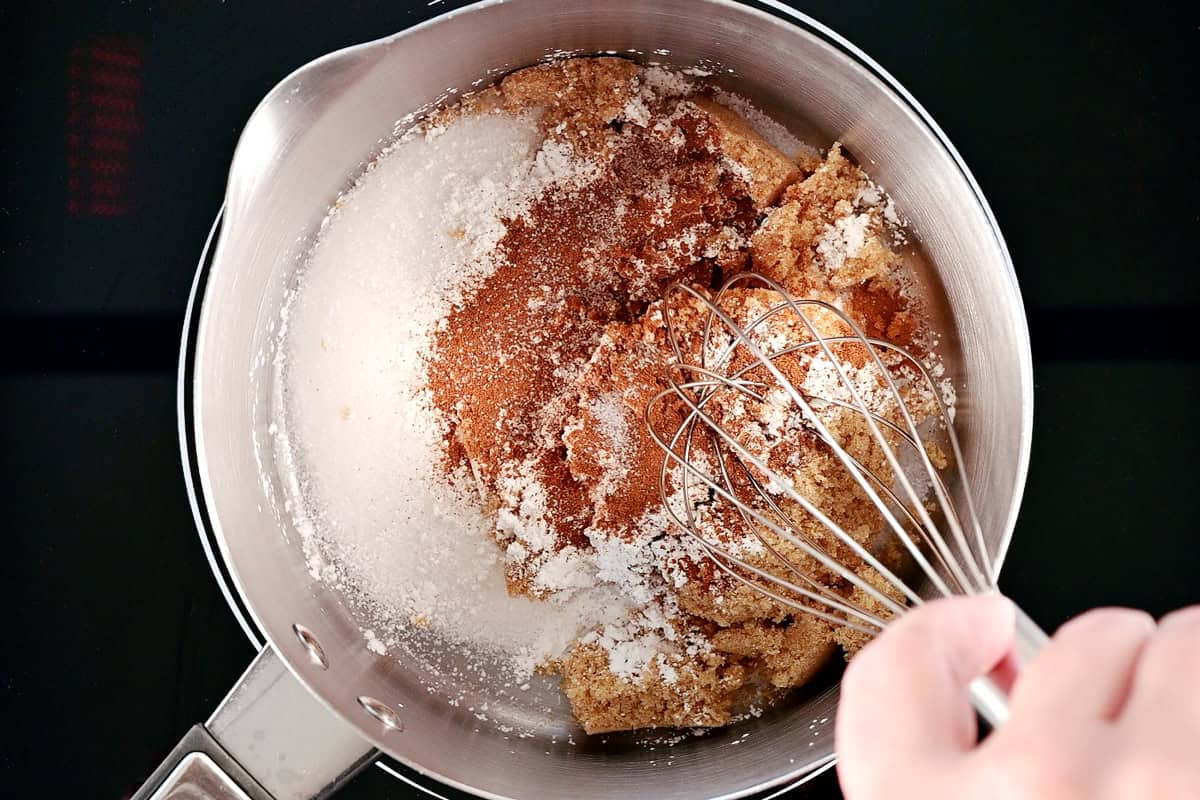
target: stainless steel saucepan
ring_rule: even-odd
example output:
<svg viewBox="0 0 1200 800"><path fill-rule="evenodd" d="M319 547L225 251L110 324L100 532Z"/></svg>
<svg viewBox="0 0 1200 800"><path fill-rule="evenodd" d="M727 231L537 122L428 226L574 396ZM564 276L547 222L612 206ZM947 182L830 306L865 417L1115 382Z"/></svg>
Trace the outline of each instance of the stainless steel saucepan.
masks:
<svg viewBox="0 0 1200 800"><path fill-rule="evenodd" d="M326 794L383 751L409 780L442 797L464 792L492 798L734 798L791 786L831 764L836 685L729 729L652 749L636 735L585 738L574 726L550 679L532 689L540 705L556 709L523 739L426 690L418 665L368 650L352 611L336 592L310 575L282 503L282 490L269 437L273 377L269 358L284 293L331 202L394 134L397 121L423 106L553 54L615 52L635 59L711 68L714 81L749 97L774 117L826 143L839 138L889 192L910 223L944 292L951 363L960 388L957 421L988 542L998 565L1008 545L1026 472L1032 421L1031 359L1021 300L1004 242L977 185L946 138L914 99L869 58L827 28L774 2L746 5L720 0L492 0L460 8L398 34L327 55L295 71L268 94L247 123L235 153L214 248L198 274L181 368L181 425L198 520L212 531L220 567L267 646L205 726L197 726L142 790L142 797L310 798ZM504 714L529 717L529 708L511 707Z"/></svg>

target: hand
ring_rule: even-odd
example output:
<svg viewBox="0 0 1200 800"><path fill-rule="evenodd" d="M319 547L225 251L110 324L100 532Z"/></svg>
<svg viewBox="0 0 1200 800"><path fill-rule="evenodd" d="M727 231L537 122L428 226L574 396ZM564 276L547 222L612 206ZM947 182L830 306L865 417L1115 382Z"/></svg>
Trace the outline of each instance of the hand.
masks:
<svg viewBox="0 0 1200 800"><path fill-rule="evenodd" d="M975 717L965 694L969 682L1001 665L1013 645L1012 603L997 595L933 601L904 616L853 659L844 678L836 731L839 779L847 800L919 798L933 800L1106 800L1200 798L1200 605L1169 614L1157 625L1147 613L1126 609L1092 610L1065 624L1018 677L1012 690L1009 721L978 745Z"/></svg>

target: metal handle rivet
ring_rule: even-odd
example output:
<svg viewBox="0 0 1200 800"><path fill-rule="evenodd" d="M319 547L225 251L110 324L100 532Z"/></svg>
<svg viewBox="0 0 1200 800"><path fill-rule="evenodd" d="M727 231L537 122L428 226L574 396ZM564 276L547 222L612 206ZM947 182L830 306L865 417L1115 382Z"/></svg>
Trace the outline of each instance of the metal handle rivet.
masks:
<svg viewBox="0 0 1200 800"><path fill-rule="evenodd" d="M357 700L361 707L369 714L386 727L398 731L403 730L403 723L395 710L383 702L367 696L359 696Z"/></svg>
<svg viewBox="0 0 1200 800"><path fill-rule="evenodd" d="M297 639L305 649L311 661L322 669L328 669L328 661L322 648L315 636L310 630L296 622L292 627L294 633Z"/></svg>

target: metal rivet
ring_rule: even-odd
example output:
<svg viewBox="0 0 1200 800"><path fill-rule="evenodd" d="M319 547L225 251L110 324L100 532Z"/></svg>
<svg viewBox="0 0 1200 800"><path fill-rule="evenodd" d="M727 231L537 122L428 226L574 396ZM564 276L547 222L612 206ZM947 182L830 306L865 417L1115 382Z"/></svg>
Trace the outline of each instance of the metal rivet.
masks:
<svg viewBox="0 0 1200 800"><path fill-rule="evenodd" d="M307 652L311 661L322 669L328 669L328 661L322 648L315 636L310 630L296 622L292 627L294 633L297 639Z"/></svg>
<svg viewBox="0 0 1200 800"><path fill-rule="evenodd" d="M359 696L357 700L361 707L369 714L386 727L398 731L403 730L403 723L396 711L383 702L367 696Z"/></svg>

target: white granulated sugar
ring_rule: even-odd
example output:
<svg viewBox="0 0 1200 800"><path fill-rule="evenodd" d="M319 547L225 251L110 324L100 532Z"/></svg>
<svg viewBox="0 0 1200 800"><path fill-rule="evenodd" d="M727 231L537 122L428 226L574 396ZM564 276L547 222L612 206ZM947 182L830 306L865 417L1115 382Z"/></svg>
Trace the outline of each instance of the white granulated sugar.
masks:
<svg viewBox="0 0 1200 800"><path fill-rule="evenodd" d="M836 220L834 224L825 226L822 237L817 246L817 253L822 257L825 268L831 271L837 270L849 259L856 257L866 243L868 231L871 225L871 215L866 213L847 215Z"/></svg>
<svg viewBox="0 0 1200 800"><path fill-rule="evenodd" d="M526 674L539 662L562 653L583 628L622 606L608 597L545 603L507 595L502 554L491 539L492 522L481 513L471 477L463 474L453 487L436 478L442 431L421 387L428 334L466 288L489 274L489 256L504 231L502 218L550 183L580 177L555 148L540 151L536 119L495 114L460 119L435 136L411 135L379 157L353 188L337 201L283 314L276 380L275 450L294 523L313 574L347 593L374 617L366 645L375 653L420 622L445 640L511 653L513 668ZM536 493L515 484L522 518L512 524L528 548L539 544L532 521L541 511ZM558 579L574 585L583 579L564 572Z"/></svg>
<svg viewBox="0 0 1200 800"><path fill-rule="evenodd" d="M385 644L379 639L374 630L369 629L362 632L366 642L366 646L368 650L379 655L384 655L387 651Z"/></svg>
<svg viewBox="0 0 1200 800"><path fill-rule="evenodd" d="M449 484L436 477L442 430L423 385L422 352L449 307L493 269L490 257L505 230L503 220L523 213L531 199L552 185L577 188L597 176L596 164L577 158L563 141L540 142L535 118L494 114L460 119L435 131L409 134L379 157L330 214L282 318L274 444L289 493L288 506L314 576L347 593L373 620L363 633L366 648L386 655L394 644L442 640L503 655L506 670L513 676L529 676L537 665L560 655L586 630L608 630L602 640L618 675L637 675L676 635L655 603L660 571L677 568L681 558L704 557L692 542L665 536L666 516L644 520L647 534L634 544L600 536L594 553L555 548L548 524L545 490L520 469L497 480L502 508L494 520L479 511L475 477L465 472ZM620 395L598 397L592 408L609 457L607 480L614 487L628 469L629 423ZM504 563L526 563L537 555L529 581L546 601L509 597L504 582ZM686 93L691 84L658 71L647 79L657 92ZM493 529L511 537L504 552L492 540ZM686 232L677 246L695 248Z"/></svg>

